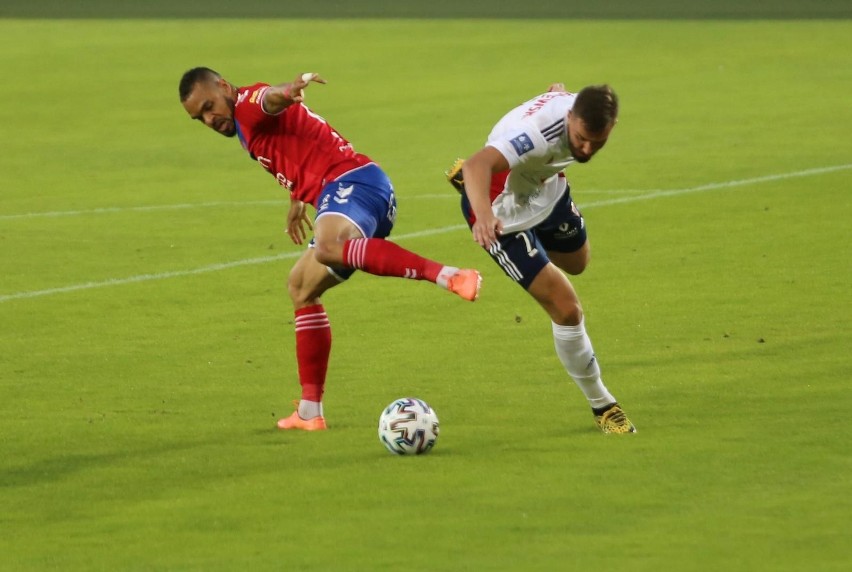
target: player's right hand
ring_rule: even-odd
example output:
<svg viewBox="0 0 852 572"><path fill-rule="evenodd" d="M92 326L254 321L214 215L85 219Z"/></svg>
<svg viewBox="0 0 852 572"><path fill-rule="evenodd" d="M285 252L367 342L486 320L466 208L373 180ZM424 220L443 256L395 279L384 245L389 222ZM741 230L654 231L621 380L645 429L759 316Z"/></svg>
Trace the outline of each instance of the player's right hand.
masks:
<svg viewBox="0 0 852 572"><path fill-rule="evenodd" d="M312 230L313 228L305 205L302 201L291 200L291 205L287 217L287 232L294 244L301 245L307 237L307 229Z"/></svg>
<svg viewBox="0 0 852 572"><path fill-rule="evenodd" d="M487 250L490 249L491 245L496 242L503 229L502 221L493 215L493 213L489 210L484 217L477 216L476 220L472 227L473 240L477 242L481 246Z"/></svg>

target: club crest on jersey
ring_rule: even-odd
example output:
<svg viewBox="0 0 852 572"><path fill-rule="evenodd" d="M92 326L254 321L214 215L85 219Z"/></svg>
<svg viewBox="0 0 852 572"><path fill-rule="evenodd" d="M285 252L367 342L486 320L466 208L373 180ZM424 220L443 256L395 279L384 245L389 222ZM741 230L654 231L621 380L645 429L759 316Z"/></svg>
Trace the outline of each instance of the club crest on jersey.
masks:
<svg viewBox="0 0 852 572"><path fill-rule="evenodd" d="M341 183L339 183L339 187L333 200L339 204L344 204L348 202L348 198L354 190L354 185L350 185L346 187Z"/></svg>
<svg viewBox="0 0 852 572"><path fill-rule="evenodd" d="M526 133L522 133L522 134L510 140L510 142L514 148L518 156L521 156L534 148L533 142L530 138Z"/></svg>

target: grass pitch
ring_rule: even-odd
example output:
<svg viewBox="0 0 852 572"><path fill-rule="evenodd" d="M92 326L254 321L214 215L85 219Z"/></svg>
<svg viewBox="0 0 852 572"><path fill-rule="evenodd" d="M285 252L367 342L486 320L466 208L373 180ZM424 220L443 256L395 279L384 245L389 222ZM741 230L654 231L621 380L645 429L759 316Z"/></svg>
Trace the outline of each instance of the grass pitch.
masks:
<svg viewBox="0 0 852 572"><path fill-rule="evenodd" d="M852 562L846 532L850 503L849 408L849 229L852 168L850 22L482 21L51 21L1 20L4 74L12 80L0 96L2 202L0 206L0 570L635 570L848 570ZM309 92L309 104L391 174L401 202L395 240L430 257L483 270L482 299L468 305L430 285L360 275L325 297L335 338L326 399L328 433L283 435L272 428L297 396L291 313L283 282L298 251L283 234L287 198L238 146L189 121L177 100L179 74L195 65L210 65L236 83L285 81L303 71L320 71L330 82ZM501 113L557 80L575 88L607 80L621 95L622 116L607 148L591 163L567 171L590 230L594 263L575 281L606 380L640 430L630 437L603 436L553 353L549 324L543 313L472 243L442 172L456 158L476 151ZM443 431L434 452L421 458L391 457L376 439L375 426L383 405L404 394L430 401L440 416Z"/></svg>

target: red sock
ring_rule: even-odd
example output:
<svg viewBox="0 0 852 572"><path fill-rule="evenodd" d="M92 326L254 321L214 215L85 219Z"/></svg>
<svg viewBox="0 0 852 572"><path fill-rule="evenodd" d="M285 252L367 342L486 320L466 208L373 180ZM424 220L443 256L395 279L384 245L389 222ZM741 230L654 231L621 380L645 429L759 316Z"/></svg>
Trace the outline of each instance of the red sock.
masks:
<svg viewBox="0 0 852 572"><path fill-rule="evenodd" d="M343 246L343 260L345 265L354 268L379 276L393 276L435 282L443 265L420 256L399 246L394 243L383 239L369 238L347 240Z"/></svg>
<svg viewBox="0 0 852 572"><path fill-rule="evenodd" d="M331 346L331 330L327 315L322 305L318 304L295 310L296 351L298 366L299 380L302 387L302 399L311 401L320 402L323 394Z"/></svg>

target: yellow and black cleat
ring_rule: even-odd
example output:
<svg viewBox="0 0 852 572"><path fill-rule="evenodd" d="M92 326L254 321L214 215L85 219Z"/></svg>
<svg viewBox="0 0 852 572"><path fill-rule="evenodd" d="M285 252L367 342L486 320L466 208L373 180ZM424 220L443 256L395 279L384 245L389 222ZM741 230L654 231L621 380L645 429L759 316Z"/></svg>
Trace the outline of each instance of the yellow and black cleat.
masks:
<svg viewBox="0 0 852 572"><path fill-rule="evenodd" d="M458 158L449 170L445 172L448 181L460 194L464 194L465 191L462 168L465 160Z"/></svg>
<svg viewBox="0 0 852 572"><path fill-rule="evenodd" d="M597 424L603 433L608 434L617 434L636 433L636 428L616 402L603 411L593 410Z"/></svg>

